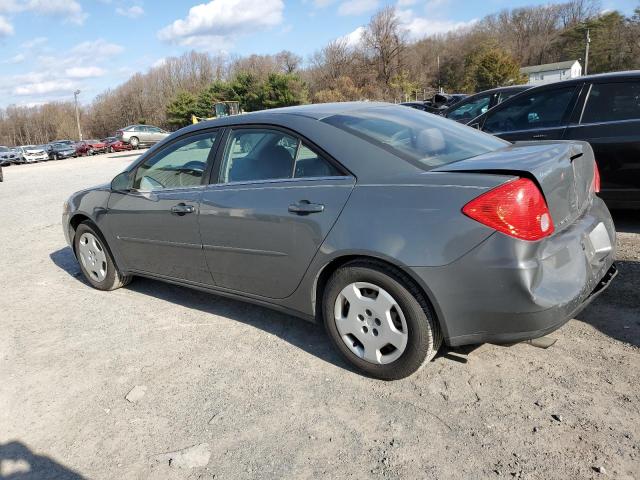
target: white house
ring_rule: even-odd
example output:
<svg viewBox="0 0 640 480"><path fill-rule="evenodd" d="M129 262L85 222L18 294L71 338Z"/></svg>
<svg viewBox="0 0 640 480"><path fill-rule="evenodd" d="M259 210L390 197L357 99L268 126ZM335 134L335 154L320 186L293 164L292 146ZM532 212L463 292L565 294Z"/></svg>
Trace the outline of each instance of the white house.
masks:
<svg viewBox="0 0 640 480"><path fill-rule="evenodd" d="M571 60L567 61L526 67L521 68L520 72L528 77L528 84L535 85L544 84L578 77L582 75L582 66L578 60Z"/></svg>

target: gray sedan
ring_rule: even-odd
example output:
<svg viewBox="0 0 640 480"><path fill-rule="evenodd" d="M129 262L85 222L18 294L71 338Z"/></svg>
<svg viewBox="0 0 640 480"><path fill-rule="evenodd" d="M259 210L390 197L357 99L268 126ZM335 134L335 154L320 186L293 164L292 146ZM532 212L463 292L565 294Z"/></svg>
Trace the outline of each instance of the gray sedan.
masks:
<svg viewBox="0 0 640 480"><path fill-rule="evenodd" d="M371 376L389 380L408 376L434 357L443 343L452 346L485 342L514 342L542 336L558 328L588 304L614 278L614 222L598 195L599 178L591 147L585 142L547 142L512 144L446 119L399 106L373 103L344 103L293 107L219 119L183 128L148 151L110 183L73 194L64 206L63 230L88 282L97 289L110 290L126 285L134 275L154 278L275 308L314 322L324 322L330 338L348 361Z"/></svg>

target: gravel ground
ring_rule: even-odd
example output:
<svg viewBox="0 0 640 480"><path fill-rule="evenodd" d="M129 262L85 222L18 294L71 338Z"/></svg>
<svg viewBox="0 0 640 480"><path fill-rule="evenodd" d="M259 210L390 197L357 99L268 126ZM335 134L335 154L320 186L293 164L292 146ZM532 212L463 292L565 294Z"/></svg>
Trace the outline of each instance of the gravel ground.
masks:
<svg viewBox="0 0 640 480"><path fill-rule="evenodd" d="M126 288L107 293L93 290L84 282L71 251L65 244L60 223L62 203L75 190L109 180L134 158L128 153L5 168L5 182L0 184L0 258L2 286L0 304L0 478L161 478L165 479L272 478L523 478L527 479L640 478L640 309L637 301L640 284L640 221L637 214L617 214L620 274L611 287L586 310L552 335L558 342L546 351L523 343L508 347L490 345L444 352L419 373L403 381L385 382L368 379L351 370L336 354L321 328L270 310L140 278Z"/></svg>

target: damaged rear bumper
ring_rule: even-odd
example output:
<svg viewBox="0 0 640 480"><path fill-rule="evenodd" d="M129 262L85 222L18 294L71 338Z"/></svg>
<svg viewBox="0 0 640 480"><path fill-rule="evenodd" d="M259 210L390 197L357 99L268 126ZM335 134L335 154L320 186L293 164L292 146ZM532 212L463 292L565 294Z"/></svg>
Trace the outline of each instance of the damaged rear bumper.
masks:
<svg viewBox="0 0 640 480"><path fill-rule="evenodd" d="M614 263L615 253L615 231L611 217L602 200L595 198L591 206L573 223L542 242L526 242L500 234L493 235L454 263L441 267L412 268L428 287L448 345L455 346L488 342L495 343L511 343L543 336L557 329L577 314L606 289L617 273Z"/></svg>

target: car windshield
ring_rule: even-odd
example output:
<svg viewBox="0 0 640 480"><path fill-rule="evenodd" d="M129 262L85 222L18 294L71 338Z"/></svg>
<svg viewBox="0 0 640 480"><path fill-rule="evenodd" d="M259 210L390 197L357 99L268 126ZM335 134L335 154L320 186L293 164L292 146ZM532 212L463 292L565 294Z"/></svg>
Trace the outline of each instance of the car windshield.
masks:
<svg viewBox="0 0 640 480"><path fill-rule="evenodd" d="M8 147L2 146L0 146L0 152L8 152L10 151Z"/></svg>
<svg viewBox="0 0 640 480"><path fill-rule="evenodd" d="M328 117L322 121L359 137L417 166L426 170L457 161L466 159L505 147L509 143L495 137L438 116L411 109L388 107L376 107Z"/></svg>

